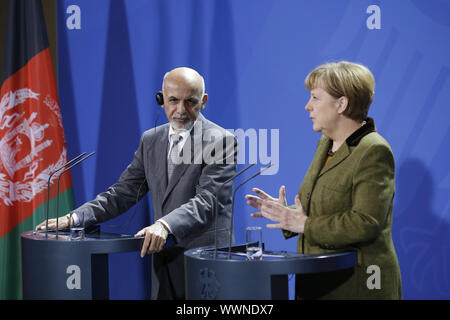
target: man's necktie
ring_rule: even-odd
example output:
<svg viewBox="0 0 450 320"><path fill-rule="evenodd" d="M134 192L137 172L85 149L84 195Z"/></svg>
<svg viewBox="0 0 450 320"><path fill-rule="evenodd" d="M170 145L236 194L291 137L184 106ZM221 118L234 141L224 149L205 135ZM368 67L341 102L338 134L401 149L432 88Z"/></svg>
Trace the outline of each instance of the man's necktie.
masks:
<svg viewBox="0 0 450 320"><path fill-rule="evenodd" d="M179 146L178 144L181 140L181 135L177 134L172 134L171 137L173 144L168 157L167 172L168 183L169 183L173 173L176 166L180 162L179 155ZM178 161L175 160L177 159Z"/></svg>

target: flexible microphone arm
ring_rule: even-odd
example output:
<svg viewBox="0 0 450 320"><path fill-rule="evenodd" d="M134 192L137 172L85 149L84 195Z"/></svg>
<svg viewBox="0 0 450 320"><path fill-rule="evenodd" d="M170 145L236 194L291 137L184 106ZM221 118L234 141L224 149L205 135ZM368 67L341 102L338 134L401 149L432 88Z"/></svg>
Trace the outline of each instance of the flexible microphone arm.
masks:
<svg viewBox="0 0 450 320"><path fill-rule="evenodd" d="M232 212L230 226L229 244L228 251L228 259L231 259L231 253L232 239L232 235L234 216L234 201L235 195L237 191L240 187L260 174L272 166L272 163L267 166L247 179L242 182L234 189L232 199Z"/></svg>
<svg viewBox="0 0 450 320"><path fill-rule="evenodd" d="M215 223L214 227L215 233L215 238L214 245L215 243L214 259L218 258L217 257L217 220L218 216L219 198L219 193L224 186L229 182L232 181L238 176L256 164L257 163L253 163L248 166L225 181L218 189L216 193L215 199L216 204L215 209Z"/></svg>
<svg viewBox="0 0 450 320"><path fill-rule="evenodd" d="M55 174L67 166L70 165L86 154L86 152L83 153L79 155L75 158L69 161L62 166L51 173L48 179L47 194L46 216L46 238L48 238L48 218L49 214L50 190L51 179L53 176Z"/></svg>
<svg viewBox="0 0 450 320"><path fill-rule="evenodd" d="M58 220L59 212L59 189L61 176L66 172L76 165L82 162L94 154L96 153L94 152L92 152L83 158L72 164L68 167L59 175L57 185L57 195L56 214L56 239L58 239L58 224L59 218ZM70 220L69 223L70 225Z"/></svg>

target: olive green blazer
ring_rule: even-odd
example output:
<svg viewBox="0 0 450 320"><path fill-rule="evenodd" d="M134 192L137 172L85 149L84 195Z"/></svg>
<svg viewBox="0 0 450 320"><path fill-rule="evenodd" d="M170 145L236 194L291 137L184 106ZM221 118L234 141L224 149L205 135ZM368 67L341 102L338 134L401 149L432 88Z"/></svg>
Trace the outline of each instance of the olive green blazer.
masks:
<svg viewBox="0 0 450 320"><path fill-rule="evenodd" d="M332 253L353 250L357 250L357 266L351 270L306 276L296 275L296 298L355 299L402 299L401 278L399 266L391 235L393 208L393 199L395 191L395 167L393 153L387 141L376 132L373 119L368 118L365 125L352 134L331 158L323 168L332 141L323 135L318 144L315 155L299 190L300 201L308 216L303 234L298 237L298 252L309 254ZM288 238L296 234L284 231L284 236Z"/></svg>

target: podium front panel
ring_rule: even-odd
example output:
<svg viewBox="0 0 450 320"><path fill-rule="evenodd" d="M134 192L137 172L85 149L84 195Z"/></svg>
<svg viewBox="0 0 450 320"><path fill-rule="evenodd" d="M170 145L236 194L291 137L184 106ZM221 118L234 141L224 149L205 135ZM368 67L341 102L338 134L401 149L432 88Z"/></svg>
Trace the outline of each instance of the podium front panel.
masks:
<svg viewBox="0 0 450 320"><path fill-rule="evenodd" d="M128 252L141 250L143 239L127 235L103 233L87 234L83 240L70 240L69 232L59 232L57 238L55 232L41 232L29 231L21 234L23 299L109 299L108 272L108 253Z"/></svg>
<svg viewBox="0 0 450 320"><path fill-rule="evenodd" d="M220 248L217 252L217 257L213 247L203 247L189 250L185 252L185 267L186 295L187 299L202 300L216 299L223 300L244 300L248 299L257 300L287 299L287 274L307 274L342 270L354 267L357 259L355 251L322 255L310 255L280 252L264 252L262 260L247 260L245 252L245 246L233 246L231 254L228 253L226 248Z"/></svg>

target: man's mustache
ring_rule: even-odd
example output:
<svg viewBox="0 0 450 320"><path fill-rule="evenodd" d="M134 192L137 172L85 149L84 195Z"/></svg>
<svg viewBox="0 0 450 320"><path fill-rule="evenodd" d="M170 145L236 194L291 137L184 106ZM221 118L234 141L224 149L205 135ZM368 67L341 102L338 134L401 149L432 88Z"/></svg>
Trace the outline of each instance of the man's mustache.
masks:
<svg viewBox="0 0 450 320"><path fill-rule="evenodd" d="M191 120L191 117L187 114L179 115L181 114L174 114L172 117L172 119L188 120Z"/></svg>

